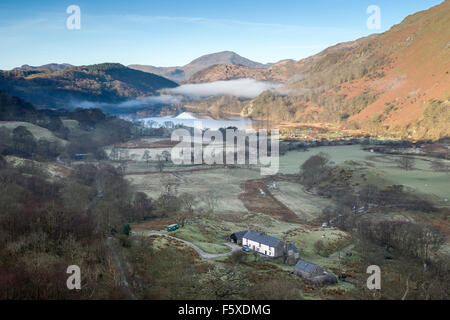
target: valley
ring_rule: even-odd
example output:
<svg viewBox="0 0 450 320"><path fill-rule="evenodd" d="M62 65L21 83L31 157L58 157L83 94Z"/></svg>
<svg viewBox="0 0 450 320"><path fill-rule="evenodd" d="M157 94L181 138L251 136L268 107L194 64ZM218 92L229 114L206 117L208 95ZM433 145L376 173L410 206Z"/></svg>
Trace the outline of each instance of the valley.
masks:
<svg viewBox="0 0 450 320"><path fill-rule="evenodd" d="M185 216L183 221L179 217L155 219L147 222L137 222L131 225L138 238L143 235L157 246L163 248L173 241L162 236L166 234L191 243L207 253L220 255L231 251L226 245L228 235L237 230L260 230L294 243L300 250L301 257L337 273L351 274L351 279L323 290L314 289L301 295L306 299L348 297L357 293L363 271L358 266L364 259L355 247L355 235L353 231L343 231L335 226L323 224L327 219L323 212L340 207L339 200L322 196L315 191L307 190L298 177L300 166L313 155L327 154L336 167L332 170L339 178L341 170L346 172L345 177L326 183L326 188L347 188L363 190L368 184L384 188L402 184L411 194L416 194L442 209L441 213L423 213L405 208L371 208L358 214L358 220L370 219L374 223L393 221L415 223L424 219L432 221L448 215L450 193L448 189L448 172L437 173L431 170L430 165L435 158L415 156L415 168L408 172L398 167L396 160L401 154L387 155L370 152L370 146L355 145L311 148L307 151L290 151L280 157L280 173L268 178L261 178L258 169L246 166L175 166L168 164L161 170L157 160L147 162L134 155L141 152L139 140L131 143L134 147L125 149L130 158L123 158L114 164L126 165L125 177L132 187L152 198L190 196L193 205L191 214ZM282 275L291 268L275 261L252 261L253 257L247 257L237 268L245 273L264 268L259 273L260 278L268 273ZM226 266L230 263L226 257L218 257L205 263L217 266ZM183 227L174 232L166 232L167 225L181 222ZM447 234L450 230L445 218L439 228ZM447 239L439 254L446 254L450 244ZM395 263L384 264L391 272L395 272ZM170 149L161 148L156 145L155 153ZM348 256L343 260L339 260L339 252ZM317 250L317 242L323 243L323 249ZM148 139L142 142L148 146Z"/></svg>
<svg viewBox="0 0 450 320"><path fill-rule="evenodd" d="M45 25L45 32L30 43L32 55L22 50L19 57L28 57L29 62L10 57L16 67L0 72L0 300L449 300L450 286L450 0L406 16L400 9L401 21L386 15L389 26L378 33L348 32L353 27L305 26L320 22L304 20L305 27L292 22L284 5L261 17L258 10L229 9L247 20L218 18L191 17L189 8L180 5L168 11L136 11L132 4L111 16L83 6L83 29L50 26L51 19L30 19L37 29ZM65 31L64 39L86 50L75 58L62 42L52 46L56 33ZM381 272L381 287L371 287L368 279L371 267ZM288 52L306 52L321 48L300 59L272 59ZM259 63L224 47L232 43L246 55L264 57ZM111 34L101 23L104 19L125 27ZM280 24L268 18L279 9L284 13ZM74 59L61 64L61 52ZM75 270L72 284L67 280L72 266ZM0 34L9 31L6 19ZM221 10L215 10L210 17L222 16ZM81 278L76 280L76 270L81 270Z"/></svg>

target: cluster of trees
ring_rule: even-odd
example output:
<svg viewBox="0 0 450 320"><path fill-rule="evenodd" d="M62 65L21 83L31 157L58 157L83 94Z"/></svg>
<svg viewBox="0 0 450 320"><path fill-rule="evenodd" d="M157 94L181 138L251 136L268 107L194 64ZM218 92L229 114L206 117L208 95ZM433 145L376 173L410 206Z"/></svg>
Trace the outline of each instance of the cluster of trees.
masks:
<svg viewBox="0 0 450 320"><path fill-rule="evenodd" d="M449 163L442 160L435 160L431 163L431 167L433 171L438 172L445 172L449 173L450 171L450 165Z"/></svg>
<svg viewBox="0 0 450 320"><path fill-rule="evenodd" d="M311 157L303 163L300 167L300 182L309 188L312 188L327 180L329 180L331 176L331 169L329 165L330 160L329 155L324 153L320 153Z"/></svg>
<svg viewBox="0 0 450 320"><path fill-rule="evenodd" d="M409 171L414 169L415 162L414 158L409 157L405 156L402 156L395 160L399 168Z"/></svg>
<svg viewBox="0 0 450 320"><path fill-rule="evenodd" d="M351 233L357 244L357 249L369 264L383 265L386 258L390 256L392 251L403 260L400 265L405 265L402 270L393 269L400 277L407 276L401 281L413 281L422 285L421 291L413 293L416 298L433 298L437 299L448 298L445 293L449 286L441 283L448 281L449 267L448 259L436 253L446 241L446 237L439 227L410 220L401 220L391 219L392 209L401 210L412 210L416 212L431 213L438 210L428 201L417 195L405 191L403 186L399 185L388 186L384 188L368 184L355 188L348 182L337 188L331 182L339 169L328 167L329 157L325 154L319 154L310 158L302 165L300 175L300 182L308 187L313 188L322 195L332 198L336 205L328 208L323 211L324 220L341 229ZM398 299L401 297L399 291L391 290L390 297ZM315 248L319 252L323 252L323 243L317 242ZM404 295L404 283L400 286L396 285ZM399 159L408 159L408 165L410 159L405 156ZM408 297L412 299L412 293L408 292ZM383 216L386 211L388 215Z"/></svg>
<svg viewBox="0 0 450 320"><path fill-rule="evenodd" d="M127 223L151 216L153 209L151 200L141 193L135 194L117 170L110 166L83 165L75 168L69 177L57 180L51 179L35 161L26 160L24 166L12 167L0 156L0 183L2 191L0 195L0 299L36 299L123 298L123 294L114 277L115 273L105 242L105 236L117 233L127 233ZM71 291L66 288L67 267L74 264L80 266L82 273L82 291Z"/></svg>
<svg viewBox="0 0 450 320"><path fill-rule="evenodd" d="M340 175L340 169L336 167L334 168L329 165L330 161L329 155L324 153L320 153L311 157L302 164L300 168L299 181L309 189L314 189L319 195L334 199L339 204L340 220L348 213L354 213L376 207L381 208L411 209L429 212L436 210L429 201L415 194L406 191L402 185L398 185L388 186L382 189L377 186L369 184L353 188L345 176ZM329 210L325 210L326 215L334 215ZM335 184L336 179L339 179L339 185ZM409 164L410 158L406 158Z"/></svg>
<svg viewBox="0 0 450 320"><path fill-rule="evenodd" d="M429 263L431 253L439 249L446 242L446 237L439 228L429 225L408 221L394 221L390 219L375 222L370 219L359 219L356 223L356 227L360 236L363 237L388 249L393 248L406 255L419 258L425 263Z"/></svg>
<svg viewBox="0 0 450 320"><path fill-rule="evenodd" d="M63 146L56 140L50 141L44 138L37 140L32 133L28 130L26 126L19 126L14 129L10 130L4 127L0 128L0 154L6 155L10 154L26 158L33 158L41 160L55 159L63 150Z"/></svg>

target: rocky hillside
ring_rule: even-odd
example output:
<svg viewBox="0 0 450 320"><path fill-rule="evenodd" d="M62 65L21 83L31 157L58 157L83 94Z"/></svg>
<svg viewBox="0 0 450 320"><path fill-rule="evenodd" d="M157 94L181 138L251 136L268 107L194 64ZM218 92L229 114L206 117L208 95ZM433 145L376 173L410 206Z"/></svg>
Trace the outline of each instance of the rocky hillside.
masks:
<svg viewBox="0 0 450 320"><path fill-rule="evenodd" d="M437 139L446 136L450 136L450 110L449 106L450 90L450 0L439 5L407 17L404 21L383 34L375 35L352 42L337 45L326 50L315 56L296 62L289 61L269 67L258 78L273 79L274 74L286 83L282 93L267 92L249 102L244 107L241 114L258 118L268 118L280 122L305 122L336 123L345 128L360 129L373 134L388 134L404 138L420 139L425 138ZM202 74L203 79L210 76Z"/></svg>
<svg viewBox="0 0 450 320"><path fill-rule="evenodd" d="M65 68L61 70L40 69L25 71L18 70L6 71L0 71L0 90L28 101L39 108L65 108L76 107L78 103L87 101L91 102L116 103L129 99L153 95L160 89L177 87L176 83L159 76L131 69L119 64L104 64Z"/></svg>
<svg viewBox="0 0 450 320"><path fill-rule="evenodd" d="M230 51L225 51L206 55L196 59L184 66L180 67L158 67L143 65L130 65L129 68L146 72L153 73L178 82L183 82L188 80L196 73L215 65L239 65L245 67L257 69L262 69L271 66L252 61Z"/></svg>
<svg viewBox="0 0 450 320"><path fill-rule="evenodd" d="M260 69L250 68L245 66L239 65L221 64L219 65L215 65L208 68L200 71L196 73L190 78L189 83L204 83L217 81L222 80L231 80L243 78L251 78L261 80L273 80L269 76L265 69Z"/></svg>

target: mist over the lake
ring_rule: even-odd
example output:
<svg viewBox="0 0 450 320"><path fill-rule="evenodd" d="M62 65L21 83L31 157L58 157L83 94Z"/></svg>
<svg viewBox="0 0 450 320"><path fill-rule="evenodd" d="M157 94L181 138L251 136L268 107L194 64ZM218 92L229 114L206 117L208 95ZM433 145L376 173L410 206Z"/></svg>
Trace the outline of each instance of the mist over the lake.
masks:
<svg viewBox="0 0 450 320"><path fill-rule="evenodd" d="M279 84L274 82L260 81L253 79L247 78L243 79L224 81L218 81L209 83L197 84L187 84L167 90L170 92L177 94L188 96L194 98L198 98L211 96L230 95L242 98L252 99L256 97L266 90L274 90L282 86Z"/></svg>

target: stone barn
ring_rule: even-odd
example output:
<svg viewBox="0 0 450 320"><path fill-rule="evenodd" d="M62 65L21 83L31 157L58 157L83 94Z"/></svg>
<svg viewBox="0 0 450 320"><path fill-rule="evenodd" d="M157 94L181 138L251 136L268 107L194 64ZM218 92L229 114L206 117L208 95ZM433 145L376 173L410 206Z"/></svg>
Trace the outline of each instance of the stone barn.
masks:
<svg viewBox="0 0 450 320"><path fill-rule="evenodd" d="M317 265L300 259L294 267L294 273L306 279L310 279L314 277L323 275L324 271L321 267Z"/></svg>
<svg viewBox="0 0 450 320"><path fill-rule="evenodd" d="M317 265L300 259L294 267L293 273L300 276L310 283L317 285L325 285L334 284L338 282L336 276L335 276L324 271L321 267Z"/></svg>
<svg viewBox="0 0 450 320"><path fill-rule="evenodd" d="M230 241L239 245L242 245L242 240L244 236L247 232L248 231L243 231L239 232L236 232L230 235Z"/></svg>
<svg viewBox="0 0 450 320"><path fill-rule="evenodd" d="M299 258L299 251L295 245L292 242L288 244L287 245L285 249L286 255L285 263L289 265L295 265L297 261Z"/></svg>

